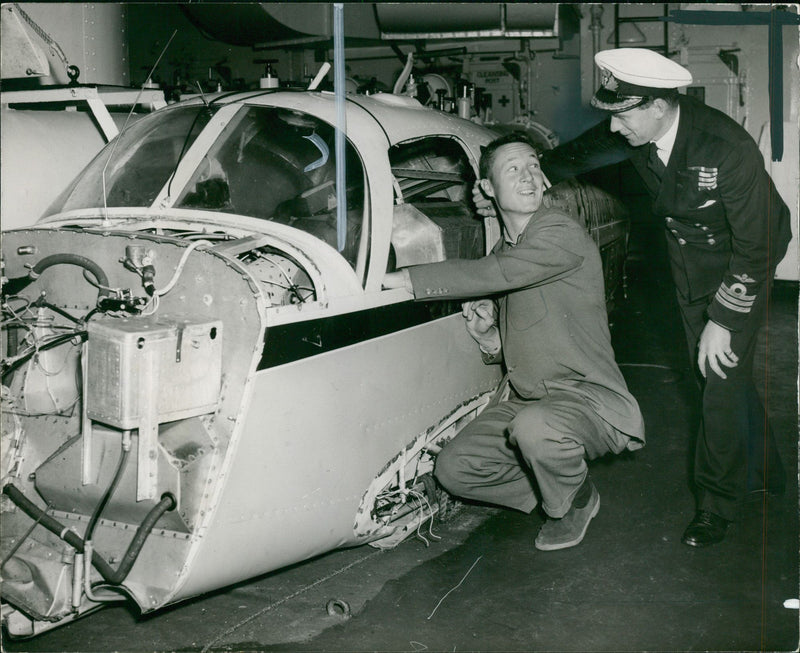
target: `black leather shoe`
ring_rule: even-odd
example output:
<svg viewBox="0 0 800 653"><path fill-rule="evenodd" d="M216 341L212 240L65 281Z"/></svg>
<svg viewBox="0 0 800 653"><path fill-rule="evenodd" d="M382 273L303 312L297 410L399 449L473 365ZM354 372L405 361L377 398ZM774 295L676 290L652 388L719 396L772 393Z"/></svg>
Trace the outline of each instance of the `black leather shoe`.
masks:
<svg viewBox="0 0 800 653"><path fill-rule="evenodd" d="M699 547L707 546L721 542L724 538L729 522L723 518L713 513L699 509L683 534L682 542L690 546Z"/></svg>

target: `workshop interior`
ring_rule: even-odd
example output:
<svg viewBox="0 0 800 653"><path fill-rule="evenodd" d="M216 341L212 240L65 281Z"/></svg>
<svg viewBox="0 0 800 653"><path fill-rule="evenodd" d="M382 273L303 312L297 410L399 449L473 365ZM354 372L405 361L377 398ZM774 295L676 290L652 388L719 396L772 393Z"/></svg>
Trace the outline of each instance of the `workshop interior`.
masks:
<svg viewBox="0 0 800 653"><path fill-rule="evenodd" d="M797 4L700 3L202 2L1 4L0 215L2 230L2 524L0 528L2 644L5 651L425 651L796 650L798 645L798 313L800 181L800 13ZM407 266L488 255L502 231L497 218L477 215L471 198L482 149L503 133L522 132L544 153L577 137L605 117L589 103L602 82L593 56L611 48L646 48L689 68L694 81L681 91L726 114L750 133L791 216L792 240L774 275L770 314L757 343L767 362L754 370L786 471L786 494L752 501L724 544L696 552L679 543L684 517L692 508L690 448L699 423L698 392L669 276L663 224L652 217L646 191L626 161L546 185L545 202L579 218L600 249L611 335L618 364L645 417L647 447L589 464L605 503L584 542L573 549L543 554L532 546L541 518L449 496L433 476L437 452L490 403L503 374L485 363L464 328L458 301L414 302L407 292L382 288L383 275Z"/></svg>

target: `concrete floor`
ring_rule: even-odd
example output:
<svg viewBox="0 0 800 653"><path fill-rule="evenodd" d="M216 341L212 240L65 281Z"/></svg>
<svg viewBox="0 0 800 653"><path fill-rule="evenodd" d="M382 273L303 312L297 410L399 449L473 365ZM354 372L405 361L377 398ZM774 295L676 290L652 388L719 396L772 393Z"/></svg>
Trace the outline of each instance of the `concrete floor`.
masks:
<svg viewBox="0 0 800 653"><path fill-rule="evenodd" d="M368 547L339 551L148 616L138 617L132 608L112 607L29 641L3 642L5 651L555 651L789 651L798 649L798 610L784 607L784 600L798 597L797 386L797 284L778 284L773 295L773 316L761 336L760 353L768 353L768 364L756 370L766 389L767 403L788 476L787 495L748 503L723 544L698 551L680 543L681 534L694 510L689 485L689 447L697 426L696 391L666 269L659 252L661 234L639 231L629 266L628 296L615 313L613 332L618 361L645 415L648 445L640 451L594 462L590 471L601 495L601 509L580 546L559 552L537 552L532 543L543 518L486 506L461 505L444 521L434 523L433 532L442 539L410 539L389 552ZM334 598L348 603L352 617L326 613L326 604Z"/></svg>

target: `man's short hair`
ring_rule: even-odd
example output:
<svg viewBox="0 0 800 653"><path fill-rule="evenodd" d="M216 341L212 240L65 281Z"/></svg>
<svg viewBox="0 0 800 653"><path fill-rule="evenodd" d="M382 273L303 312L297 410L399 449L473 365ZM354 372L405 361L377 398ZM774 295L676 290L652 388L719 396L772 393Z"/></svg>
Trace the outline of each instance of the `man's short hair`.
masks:
<svg viewBox="0 0 800 653"><path fill-rule="evenodd" d="M657 96L647 97L643 103L640 106L644 108L653 103L655 99L660 98L666 102L671 108L677 107L679 103L680 94L677 89L668 89Z"/></svg>
<svg viewBox="0 0 800 653"><path fill-rule="evenodd" d="M481 148L481 155L479 163L479 177L482 179L488 179L495 159L497 150L502 146L513 143L521 143L529 145L534 151L539 158L540 154L539 149L530 136L523 132L519 131L512 131L492 141L486 146Z"/></svg>

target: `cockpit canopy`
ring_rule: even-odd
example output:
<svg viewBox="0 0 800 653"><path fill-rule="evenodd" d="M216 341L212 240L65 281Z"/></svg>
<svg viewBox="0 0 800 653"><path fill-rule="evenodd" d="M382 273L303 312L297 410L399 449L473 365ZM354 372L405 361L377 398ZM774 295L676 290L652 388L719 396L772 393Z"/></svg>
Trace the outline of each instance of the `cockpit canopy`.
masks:
<svg viewBox="0 0 800 653"><path fill-rule="evenodd" d="M363 165L349 141L345 148L345 175L347 190L347 217L344 229L344 249L338 247L335 139L335 127L312 115L291 109L242 105L199 158L189 154L197 138L218 111L218 106L201 104L177 107L154 114L133 124L103 150L50 208L47 215L83 209L134 207L149 208L162 196L170 208L224 212L287 224L308 232L340 250L352 264L355 257L364 214L365 201ZM183 165L193 165L187 183L176 185L176 170Z"/></svg>

